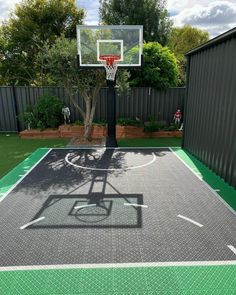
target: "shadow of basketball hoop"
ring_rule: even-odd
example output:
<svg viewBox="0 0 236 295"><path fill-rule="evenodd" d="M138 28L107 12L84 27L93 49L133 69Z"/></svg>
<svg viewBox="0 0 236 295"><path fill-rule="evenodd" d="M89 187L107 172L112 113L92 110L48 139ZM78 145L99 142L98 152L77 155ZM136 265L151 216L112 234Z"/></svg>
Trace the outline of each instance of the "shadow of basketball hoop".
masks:
<svg viewBox="0 0 236 295"><path fill-rule="evenodd" d="M114 194L92 193L83 195L50 195L36 214L32 219L33 220L43 217L45 218L39 223L33 224L26 229L41 229L86 228L142 228L142 208L133 206L125 206L124 203L136 204L143 205L143 194Z"/></svg>

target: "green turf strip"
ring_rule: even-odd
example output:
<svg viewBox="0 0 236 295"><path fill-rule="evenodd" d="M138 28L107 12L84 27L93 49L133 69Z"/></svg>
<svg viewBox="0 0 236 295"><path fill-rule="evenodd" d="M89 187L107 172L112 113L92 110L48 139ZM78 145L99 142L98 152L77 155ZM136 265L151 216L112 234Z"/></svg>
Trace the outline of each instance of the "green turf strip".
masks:
<svg viewBox="0 0 236 295"><path fill-rule="evenodd" d="M136 294L167 294L218 295L232 295L236 294L236 266L232 265L226 266L193 266L183 267L179 266L171 267L110 268L86 269L50 270L16 271L4 272L0 272L0 294L9 295L72 295L79 294L83 295L88 294L120 294Z"/></svg>
<svg viewBox="0 0 236 295"><path fill-rule="evenodd" d="M236 209L236 190L232 187L229 185L222 179L214 173L206 166L192 155L186 151L183 150L179 148L175 148L171 149L195 172L196 173L214 189L221 190L216 192L234 209L235 211Z"/></svg>
<svg viewBox="0 0 236 295"><path fill-rule="evenodd" d="M20 139L18 134L14 134L0 134L0 178L1 178L9 172L17 165L22 161L28 157L33 152L39 148L57 148L66 146L69 140L68 138L43 139Z"/></svg>
<svg viewBox="0 0 236 295"><path fill-rule="evenodd" d="M18 165L6 175L2 178L0 180L0 199L4 196L7 191L11 189L11 188L16 182L20 180L20 178L28 172L32 167L34 165L47 153L49 149L47 148L40 148L42 149L38 149L22 162Z"/></svg>

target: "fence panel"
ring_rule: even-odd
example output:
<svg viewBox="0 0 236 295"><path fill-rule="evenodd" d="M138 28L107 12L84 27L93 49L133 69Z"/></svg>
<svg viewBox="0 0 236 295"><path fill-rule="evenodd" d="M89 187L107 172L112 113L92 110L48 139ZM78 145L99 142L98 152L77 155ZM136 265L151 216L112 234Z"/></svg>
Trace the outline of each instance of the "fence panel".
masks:
<svg viewBox="0 0 236 295"><path fill-rule="evenodd" d="M0 90L0 132L6 131L9 132L13 132L18 130L17 125L16 112L16 108L14 100L13 90L12 87L1 87Z"/></svg>
<svg viewBox="0 0 236 295"><path fill-rule="evenodd" d="M172 88L163 91L145 87L141 87L137 88L133 88L123 93L117 93L117 118L131 118L135 119L137 117L144 121L149 120L151 116L159 120L164 120L170 123L173 119L173 114L177 108L183 109L183 101L185 92L185 88ZM38 97L44 94L52 94L57 96L71 109L71 121L82 120L81 115L71 102L66 98L65 91L62 87L29 87L19 86L21 87L16 87L14 92L12 87L0 87L0 132L22 130L26 127L22 120L17 121L17 117L21 116L29 105L34 106L38 99ZM107 114L107 88L102 88L99 95L94 119L98 121L106 120ZM84 110L85 105L83 100L78 93L74 98L76 102Z"/></svg>

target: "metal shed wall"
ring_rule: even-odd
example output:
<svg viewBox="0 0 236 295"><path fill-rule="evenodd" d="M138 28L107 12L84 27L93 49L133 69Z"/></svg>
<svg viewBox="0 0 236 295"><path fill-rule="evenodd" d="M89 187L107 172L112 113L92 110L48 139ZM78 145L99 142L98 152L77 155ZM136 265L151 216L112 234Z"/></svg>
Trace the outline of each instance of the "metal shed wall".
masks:
<svg viewBox="0 0 236 295"><path fill-rule="evenodd" d="M235 33L223 39L219 39L215 42L209 43L197 50L190 52L188 56L188 81L185 108L184 129L184 138L183 147L198 158L228 183L236 188L236 38Z"/></svg>

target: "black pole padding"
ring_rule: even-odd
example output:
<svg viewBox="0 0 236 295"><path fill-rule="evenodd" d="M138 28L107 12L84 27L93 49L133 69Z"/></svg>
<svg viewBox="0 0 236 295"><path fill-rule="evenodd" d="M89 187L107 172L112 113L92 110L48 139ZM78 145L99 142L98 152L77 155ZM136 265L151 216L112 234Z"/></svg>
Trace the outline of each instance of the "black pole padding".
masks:
<svg viewBox="0 0 236 295"><path fill-rule="evenodd" d="M107 104L107 121L108 125L106 143L106 147L117 147L116 134L116 100L115 85L115 81L107 80L108 91Z"/></svg>

